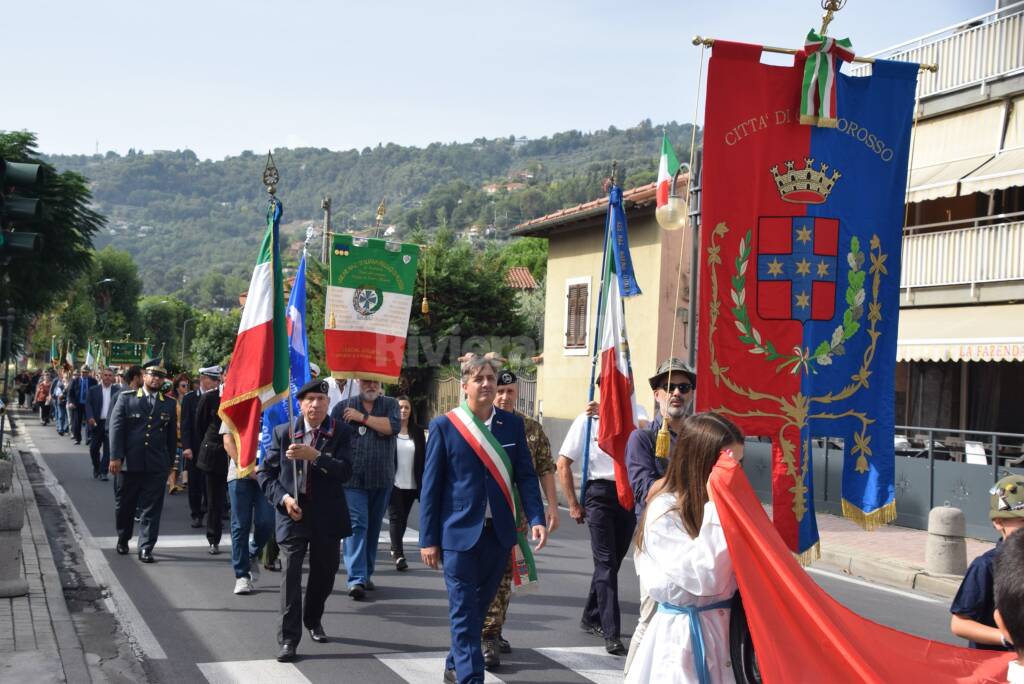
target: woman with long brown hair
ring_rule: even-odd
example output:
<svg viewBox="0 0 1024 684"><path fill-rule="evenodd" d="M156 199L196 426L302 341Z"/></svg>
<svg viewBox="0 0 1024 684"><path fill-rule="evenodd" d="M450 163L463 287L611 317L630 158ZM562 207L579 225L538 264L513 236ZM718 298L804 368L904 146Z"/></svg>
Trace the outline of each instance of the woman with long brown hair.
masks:
<svg viewBox="0 0 1024 684"><path fill-rule="evenodd" d="M707 482L718 458L743 459L743 435L731 421L715 413L703 413L686 418L678 437L664 477L653 485L636 539L635 570L659 607L644 635L626 678L627 684L652 682L667 683L705 683L734 681L729 652L729 605L737 584L715 504L709 500Z"/></svg>

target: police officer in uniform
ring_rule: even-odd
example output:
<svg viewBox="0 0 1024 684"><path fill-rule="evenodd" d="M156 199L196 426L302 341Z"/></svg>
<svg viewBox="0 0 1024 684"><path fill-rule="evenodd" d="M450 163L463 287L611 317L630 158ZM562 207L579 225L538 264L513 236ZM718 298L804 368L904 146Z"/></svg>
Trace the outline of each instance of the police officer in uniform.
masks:
<svg viewBox="0 0 1024 684"><path fill-rule="evenodd" d="M120 394L110 416L110 440L111 456L109 471L114 477L117 552L123 556L129 552L128 543L133 534L134 515L138 507L140 521L139 560L145 563L155 563L152 553L158 534L167 476L174 462L177 444L176 403L159 392L168 375L159 358L143 363L143 386L134 392L126 391Z"/></svg>
<svg viewBox="0 0 1024 684"><path fill-rule="evenodd" d="M351 452L354 432L348 423L328 416L328 384L322 380L311 380L294 395L299 401L300 413L292 429L285 423L274 428L271 446L257 474L261 490L276 511L276 538L283 560L282 586L280 591L282 620L278 635L280 650L276 660L283 662L294 661L304 625L315 642L323 643L329 640L321 623L325 602L332 590L340 562L340 540L352 533L344 485L352 474ZM309 552L309 575L304 601L301 586L303 560Z"/></svg>

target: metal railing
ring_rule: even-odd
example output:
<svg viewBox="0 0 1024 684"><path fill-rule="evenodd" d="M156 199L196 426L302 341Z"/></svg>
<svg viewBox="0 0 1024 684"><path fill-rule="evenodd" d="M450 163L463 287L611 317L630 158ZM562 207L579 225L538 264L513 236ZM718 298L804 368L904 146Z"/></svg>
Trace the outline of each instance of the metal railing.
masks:
<svg viewBox="0 0 1024 684"><path fill-rule="evenodd" d="M992 225L961 228L936 232L911 234L903 236L903 255L900 288L913 288L1020 280L1024 280L1024 220L1020 220Z"/></svg>
<svg viewBox="0 0 1024 684"><path fill-rule="evenodd" d="M928 458L930 489L929 509L935 505L934 493L935 461L940 460L991 467L993 484L1009 472L1005 469L1012 467L1024 467L1024 434L971 430L928 428L913 426L896 426L896 456Z"/></svg>
<svg viewBox="0 0 1024 684"><path fill-rule="evenodd" d="M866 56L901 61L938 64L937 72L922 72L919 78L919 96L924 98L980 84L1024 71L1024 1L993 11ZM861 64L848 69L851 75L862 76L870 73L870 64Z"/></svg>
<svg viewBox="0 0 1024 684"><path fill-rule="evenodd" d="M435 381L427 401L428 421L434 417L441 415L458 406L462 399L461 380L457 376ZM518 395L516 409L520 414L536 418L537 408L537 377L518 376Z"/></svg>

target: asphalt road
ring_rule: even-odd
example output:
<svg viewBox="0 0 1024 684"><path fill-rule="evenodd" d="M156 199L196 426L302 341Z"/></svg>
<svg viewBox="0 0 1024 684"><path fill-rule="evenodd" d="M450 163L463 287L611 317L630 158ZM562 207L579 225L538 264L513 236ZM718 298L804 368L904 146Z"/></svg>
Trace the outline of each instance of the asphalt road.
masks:
<svg viewBox="0 0 1024 684"><path fill-rule="evenodd" d="M392 569L385 545L381 545L375 590L361 603L346 597L343 567L322 623L333 642L321 646L305 638L299 646L300 661L291 665L275 663L280 574L263 571L253 595L234 596L227 522L221 556L208 556L204 533L189 527L186 495L166 497L155 565L140 564L134 555L120 556L114 552L113 484L92 480L88 451L28 417L20 422L42 454L43 461L69 498L67 514L75 520L89 569L113 594L110 603L146 657L146 668L154 682L340 682L375 683L441 681L443 655L448 645L447 599L442 576L418 563L415 541L406 543L411 569L403 574ZM621 682L621 659L604 653L602 641L581 631L578 625L592 570L586 526L576 526L563 510L562 526L538 557L542 587L535 593L514 596L504 634L513 645L513 653L502 657L502 667L487 679L496 682ZM820 565L811 570L813 577L834 597L871 620L925 637L955 643L948 630L948 604L944 599L851 579ZM638 609L638 587L629 558L619 576L624 637L631 631ZM416 527L415 509L410 525Z"/></svg>

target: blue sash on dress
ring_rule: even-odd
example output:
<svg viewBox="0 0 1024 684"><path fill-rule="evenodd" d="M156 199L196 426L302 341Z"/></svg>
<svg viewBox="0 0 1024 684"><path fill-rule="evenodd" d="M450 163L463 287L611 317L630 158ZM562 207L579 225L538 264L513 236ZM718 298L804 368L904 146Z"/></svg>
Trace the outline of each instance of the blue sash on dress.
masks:
<svg viewBox="0 0 1024 684"><path fill-rule="evenodd" d="M716 609L730 608L732 603L732 597L715 603L697 607L693 605L681 606L665 603L658 603L657 611L668 614L677 615L686 614L689 619L690 639L693 652L695 668L700 684L710 684L710 676L706 666L704 641L702 627L699 617L699 613Z"/></svg>

